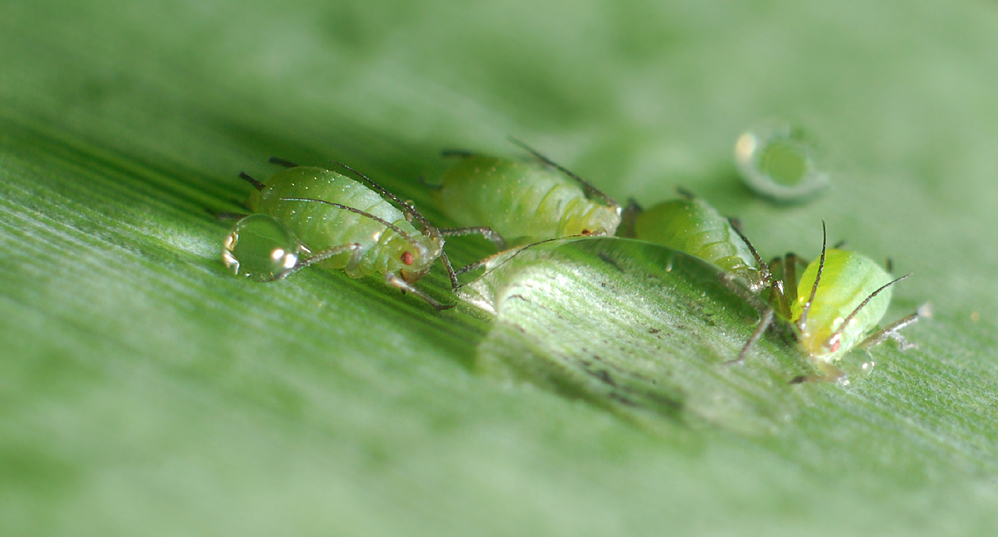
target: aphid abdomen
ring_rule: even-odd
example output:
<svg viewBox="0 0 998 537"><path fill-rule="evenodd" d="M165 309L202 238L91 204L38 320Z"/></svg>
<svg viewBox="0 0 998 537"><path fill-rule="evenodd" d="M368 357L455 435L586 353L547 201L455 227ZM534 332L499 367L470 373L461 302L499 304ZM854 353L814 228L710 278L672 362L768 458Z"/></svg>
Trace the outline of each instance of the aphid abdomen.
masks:
<svg viewBox="0 0 998 537"><path fill-rule="evenodd" d="M758 279L758 266L746 244L736 233L727 219L723 217L712 207L698 198L674 200L660 204L638 215L635 224L635 238L663 245L703 259L751 281Z"/></svg>
<svg viewBox="0 0 998 537"><path fill-rule="evenodd" d="M304 198L328 201L360 210L389 222L403 222L413 235L418 235L399 210L364 185L333 171L308 167L297 167L280 171L267 181L264 189L251 195L250 206L253 211L269 214L287 223L306 247L314 253L349 244L357 244L361 262L356 266L347 266L354 252L344 252L321 261L320 266L336 269L346 269L347 275L357 278L377 270L378 244L386 233L396 234L380 223L368 217L324 204L287 200L287 198Z"/></svg>
<svg viewBox="0 0 998 537"><path fill-rule="evenodd" d="M869 258L850 251L832 249L826 251L824 267L817 291L800 334L800 344L815 359L829 362L839 358L863 339L866 334L877 325L886 312L891 301L892 289L888 287L875 296L858 311L836 338L829 339L840 327L843 321L877 289L891 281L891 275ZM798 300L791 305L792 321L799 324L804 304L808 301L817 273L819 261L815 259L807 268L801 276L798 286Z"/></svg>
<svg viewBox="0 0 998 537"><path fill-rule="evenodd" d="M444 175L439 192L441 203L448 215L458 224L464 226L489 226L505 238L509 247L552 238L585 233L613 233L620 219L618 206L610 207L587 199L584 191L574 179L541 163L526 163L484 156L472 155L465 158Z"/></svg>

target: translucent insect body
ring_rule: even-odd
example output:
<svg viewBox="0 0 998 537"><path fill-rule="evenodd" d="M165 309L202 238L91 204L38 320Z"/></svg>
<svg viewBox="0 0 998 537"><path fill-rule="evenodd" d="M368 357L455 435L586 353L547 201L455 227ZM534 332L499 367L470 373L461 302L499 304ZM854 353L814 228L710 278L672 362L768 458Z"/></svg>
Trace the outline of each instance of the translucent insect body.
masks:
<svg viewBox="0 0 998 537"><path fill-rule="evenodd" d="M823 222L823 242L820 258L808 264L800 279L795 282L798 260L794 254L787 254L784 259L774 261L770 266L772 273L782 268L784 278L780 281L771 278L768 292L770 308L763 312L763 318L752 337L743 349L736 361L741 360L772 320L774 310L780 320L790 324L800 347L826 376L822 378L801 378L795 380L833 380L844 377L844 373L833 364L853 349L873 347L889 338L897 341L902 351L915 346L905 340L898 331L918 321L919 313L914 313L882 329L877 330L878 324L885 314L891 301L892 285L911 275L893 279L889 273L867 257L855 252L838 249L827 249L827 236Z"/></svg>
<svg viewBox="0 0 998 537"><path fill-rule="evenodd" d="M627 235L678 250L712 263L723 269L729 287L758 308L762 318L754 333L733 363L741 361L775 318L783 325L787 325L801 348L826 376L820 380L835 380L844 374L833 364L854 348L869 348L888 339L896 339L902 350L915 346L905 341L898 331L918 321L919 313L914 313L883 329L876 330L891 301L891 286L907 276L895 279L885 270L864 255L840 249L827 249L824 239L820 258L808 264L798 280L796 270L801 261L792 253L769 264L765 263L748 240L731 220L723 217L706 202L681 191L682 198L660 204L647 211L642 211L633 203L625 213ZM740 287L735 280L746 286Z"/></svg>
<svg viewBox="0 0 998 537"><path fill-rule="evenodd" d="M534 155L540 162L521 162L463 152L445 151L445 155L459 157L460 161L444 175L438 189L439 199L449 217L464 226L487 226L503 237L507 246L517 246L554 238L576 235L613 235L620 222L621 207L615 201L578 176L521 143L513 141Z"/></svg>
<svg viewBox="0 0 998 537"><path fill-rule="evenodd" d="M625 213L625 219L630 220L628 236L665 246L705 260L738 277L754 292L761 292L765 280L768 276L767 267L758 261L758 256L750 244L741 238L729 220L721 215L711 206L704 201L684 191L680 191L681 198L659 204L646 211L641 210L633 201Z"/></svg>
<svg viewBox="0 0 998 537"><path fill-rule="evenodd" d="M280 279L308 265L317 264L329 268L344 270L349 277L358 278L376 273L383 274L388 283L406 292L412 292L439 310L446 308L412 285L427 273L438 258L443 260L453 285L457 286L456 276L443 250L444 240L441 234L416 211L362 174L342 165L366 182L367 186L336 172L316 167L302 167L277 159L271 160L287 167L265 182L260 182L245 174L240 175L256 188L246 204L255 214L240 219L224 242L223 261L236 273L261 281ZM413 224L414 219L421 226L418 230Z"/></svg>

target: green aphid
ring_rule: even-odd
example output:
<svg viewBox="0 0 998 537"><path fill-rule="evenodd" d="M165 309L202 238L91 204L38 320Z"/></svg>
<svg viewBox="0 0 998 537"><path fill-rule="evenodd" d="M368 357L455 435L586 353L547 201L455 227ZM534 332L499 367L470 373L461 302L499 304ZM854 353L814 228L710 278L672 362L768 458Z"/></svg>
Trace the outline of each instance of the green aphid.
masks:
<svg viewBox="0 0 998 537"><path fill-rule="evenodd" d="M441 205L448 216L461 226L483 226L495 231L505 239L505 246L510 247L534 243L549 239L578 235L613 235L620 223L621 209L618 203L578 176L518 141L512 141L537 157L538 162L524 162L457 151L449 151L444 154L461 160L444 174L437 192Z"/></svg>
<svg viewBox="0 0 998 537"><path fill-rule="evenodd" d="M412 207L352 168L340 165L362 179L367 185L333 171L316 167L304 167L277 158L270 161L287 167L262 183L244 173L240 176L256 188L247 202L247 207L254 213L239 220L224 241L223 261L234 273L259 281L274 281L312 264L334 269L342 269L349 277L358 278L378 273L383 275L387 283L421 298L438 310L446 308L417 288L413 284L428 273L436 259L442 260L454 287L459 286L454 271L444 251L444 236ZM458 235L463 230L450 230Z"/></svg>
<svg viewBox="0 0 998 537"><path fill-rule="evenodd" d="M891 285L907 277L893 279L889 272L861 254L839 249L827 249L824 241L821 257L808 265L798 281L796 274L799 259L792 253L767 265L733 220L724 217L703 200L681 191L681 199L664 202L644 212L633 202L624 215L626 235L681 251L714 264L724 270L723 277L729 287L759 309L762 318L754 333L732 364L741 361L776 317L782 325L787 325L800 347L825 375L821 380L835 380L844 374L833 364L854 348L869 348L891 338L898 342L902 350L912 347L898 331L918 321L919 313L915 313L883 329L876 330L891 301Z"/></svg>
<svg viewBox="0 0 998 537"><path fill-rule="evenodd" d="M820 258L808 264L798 280L796 276L796 267L800 262L793 253L773 262L769 267L772 274L782 269L783 279L771 281L770 308L763 312L763 318L749 342L745 346L736 361L741 360L752 345L765 330L775 315L790 326L799 346L826 376L820 377L803 377L794 380L834 380L844 377L844 373L834 364L853 349L868 349L889 339L897 341L901 350L916 347L900 334L900 330L917 322L920 316L929 314L927 309L912 314L882 329L878 329L878 325L888 309L892 295L892 286L910 275L894 278L890 273L869 258L858 253L835 248L827 250L827 237L823 221L823 243Z"/></svg>
<svg viewBox="0 0 998 537"><path fill-rule="evenodd" d="M623 215L627 225L621 227L626 231L623 235L658 244L680 251L707 261L742 280L754 294L760 292L769 279L768 268L761 260L752 246L739 235L731 221L703 200L685 191L680 190L681 198L661 203L647 210L642 210L633 200Z"/></svg>

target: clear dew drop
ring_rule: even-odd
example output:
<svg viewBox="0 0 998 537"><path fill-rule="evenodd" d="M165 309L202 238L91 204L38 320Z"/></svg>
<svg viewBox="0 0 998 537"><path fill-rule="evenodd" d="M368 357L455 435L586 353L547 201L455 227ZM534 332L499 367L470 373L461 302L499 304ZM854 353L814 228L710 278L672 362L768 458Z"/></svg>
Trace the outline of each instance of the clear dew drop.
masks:
<svg viewBox="0 0 998 537"><path fill-rule="evenodd" d="M735 145L735 160L740 176L748 188L759 195L779 202L794 203L808 199L826 188L829 183L828 175L818 167L815 147L799 129L793 129L787 121L769 120L757 124L741 135Z"/></svg>
<svg viewBox="0 0 998 537"><path fill-rule="evenodd" d="M291 272L298 260L302 247L294 233L281 221L271 216L263 214L254 214L239 220L224 240L222 256L225 264L234 274L258 281L270 281L282 278Z"/></svg>

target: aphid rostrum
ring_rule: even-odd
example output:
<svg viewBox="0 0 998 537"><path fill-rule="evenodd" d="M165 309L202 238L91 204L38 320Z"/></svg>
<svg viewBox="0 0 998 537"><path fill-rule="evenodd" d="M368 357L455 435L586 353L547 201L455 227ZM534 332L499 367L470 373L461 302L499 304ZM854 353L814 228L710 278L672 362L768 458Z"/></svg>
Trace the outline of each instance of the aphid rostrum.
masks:
<svg viewBox="0 0 998 537"><path fill-rule="evenodd" d="M462 226L486 226L504 237L506 246L510 247L534 243L549 239L577 235L613 235L620 222L621 208L617 202L577 175L557 164L521 142L512 140L539 160L539 162L524 162L457 151L447 151L445 155L460 158L459 162L445 173L436 189L442 206L447 215Z"/></svg>
<svg viewBox="0 0 998 537"><path fill-rule="evenodd" d="M345 165L340 165L360 178L366 185L337 172L321 168L300 166L278 159L270 160L286 167L263 183L244 173L240 176L255 187L246 205L254 213L238 221L224 243L223 260L233 272L261 281L276 280L312 264L344 271L349 277L358 278L376 273L383 274L387 283L418 296L438 310L446 308L412 284L428 273L437 258L442 260L454 287L458 285L452 266L443 250L445 238L415 208L393 195L366 176Z"/></svg>

